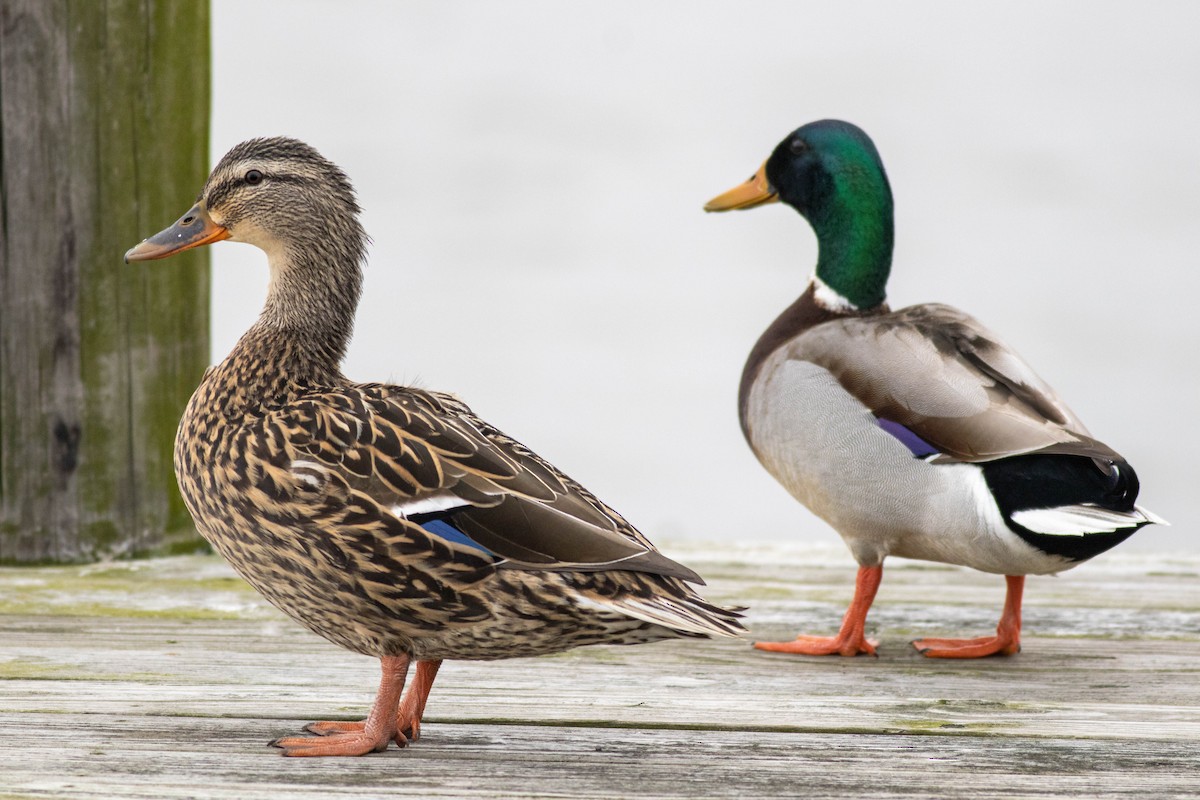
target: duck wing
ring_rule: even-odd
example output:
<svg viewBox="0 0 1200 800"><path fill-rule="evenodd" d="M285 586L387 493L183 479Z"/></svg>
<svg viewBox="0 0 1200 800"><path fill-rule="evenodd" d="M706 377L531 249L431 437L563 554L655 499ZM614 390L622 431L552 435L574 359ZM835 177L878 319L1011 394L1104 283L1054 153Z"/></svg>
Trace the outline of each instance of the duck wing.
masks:
<svg viewBox="0 0 1200 800"><path fill-rule="evenodd" d="M885 425L899 425L930 445L934 462L958 461L983 462L1034 452L1078 455L1117 461L1121 456L1093 438L1081 421L1020 356L969 314L942 304L923 304L880 315L844 318L814 326L791 343L791 356L818 364L833 373L843 388L862 402Z"/></svg>
<svg viewBox="0 0 1200 800"><path fill-rule="evenodd" d="M295 453L289 469L311 483L332 481L346 486L351 494L363 494L397 517L420 526L427 534L495 556L497 568L588 572L622 570L651 573L703 584L698 574L659 553L626 520L533 452L475 416L465 404L450 395L379 384L360 384L353 387L306 394L279 411L274 425L284 431Z"/></svg>

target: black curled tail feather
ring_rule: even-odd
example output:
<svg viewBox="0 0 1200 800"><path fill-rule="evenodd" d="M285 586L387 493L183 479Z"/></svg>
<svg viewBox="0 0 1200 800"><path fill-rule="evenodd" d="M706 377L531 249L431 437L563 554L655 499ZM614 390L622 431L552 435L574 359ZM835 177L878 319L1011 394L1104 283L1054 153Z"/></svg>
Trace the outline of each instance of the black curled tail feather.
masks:
<svg viewBox="0 0 1200 800"><path fill-rule="evenodd" d="M981 464L986 480L1003 514L1007 517L1016 511L1091 503L1115 511L1132 511L1138 494L1140 481L1129 462L1058 454L1028 454L1001 459Z"/></svg>
<svg viewBox="0 0 1200 800"><path fill-rule="evenodd" d="M1121 543L1151 520L1141 515L1135 505L1140 486L1136 472L1128 462L1120 459L1037 453L1011 457L981 464L985 478L1007 525L1027 543L1044 552L1078 561L1087 560ZM1126 522L1091 532L1053 533L1029 529L1018 520L1024 512L1042 509L1069 509L1081 507L1130 516Z"/></svg>
<svg viewBox="0 0 1200 800"><path fill-rule="evenodd" d="M1128 511L1133 509L1140 490L1140 483L1137 475L1132 466L1125 461L1116 461L1108 459L1097 458L1092 460L1095 465L1105 476L1104 481L1107 488L1104 497L1106 507L1116 510Z"/></svg>

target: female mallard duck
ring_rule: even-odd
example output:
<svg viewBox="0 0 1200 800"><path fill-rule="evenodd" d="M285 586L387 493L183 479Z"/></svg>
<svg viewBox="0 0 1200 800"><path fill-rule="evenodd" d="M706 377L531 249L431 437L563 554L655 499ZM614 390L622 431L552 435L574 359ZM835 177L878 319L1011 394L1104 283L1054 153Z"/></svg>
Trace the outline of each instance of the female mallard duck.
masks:
<svg viewBox="0 0 1200 800"><path fill-rule="evenodd" d="M181 491L200 532L272 604L333 643L381 659L382 679L370 716L361 723L317 722L306 729L318 736L287 737L272 742L290 756L359 755L415 740L432 682L442 659L494 659L556 652L586 644L631 644L676 637L737 636L743 629L736 613L707 604L684 583L703 583L693 571L663 556L622 517L549 463L487 423L452 395L399 386L351 382L339 372L359 298L367 239L350 182L338 168L299 140L253 139L232 149L211 172L198 201L176 224L129 250L126 261L156 259L223 239L253 243L268 254L271 282L263 313L222 363L207 372L182 417L175 445L175 467ZM410 660L417 662L415 682L401 699Z"/></svg>
<svg viewBox="0 0 1200 800"><path fill-rule="evenodd" d="M809 221L819 241L819 263L806 291L766 330L752 350L741 378L739 402L742 431L762 464L795 497L840 532L860 565L853 600L836 637L800 636L793 642L756 644L760 649L813 655L875 653L863 630L888 555L956 564L1007 576L1007 597L996 635L973 640L921 639L912 644L926 656L967 658L1018 652L1024 575L1061 572L1109 549L1158 517L1135 505L1139 483L1131 466L1112 449L1091 437L1084 425L1015 352L969 315L945 305L927 304L891 311L884 300L893 247L893 201L885 171L871 139L852 124L827 119L801 127L782 141L752 179L707 203L708 212L748 208L778 200L790 205Z"/></svg>

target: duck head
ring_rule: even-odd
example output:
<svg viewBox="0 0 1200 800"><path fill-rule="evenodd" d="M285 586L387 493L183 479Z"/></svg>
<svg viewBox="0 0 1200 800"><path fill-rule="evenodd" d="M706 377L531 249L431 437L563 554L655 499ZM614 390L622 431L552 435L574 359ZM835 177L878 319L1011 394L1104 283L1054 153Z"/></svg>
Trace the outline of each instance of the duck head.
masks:
<svg viewBox="0 0 1200 800"><path fill-rule="evenodd" d="M871 139L859 127L837 120L820 120L797 129L780 142L759 170L746 182L710 200L704 207L707 212L746 209L778 201L794 208L809 222L818 238L819 252L816 277L852 308L864 310L883 304L893 248L893 203L890 187L881 159Z"/></svg>
<svg viewBox="0 0 1200 800"><path fill-rule="evenodd" d="M194 206L169 227L127 251L126 262L164 258L189 249L225 239L253 244L266 252L271 262L285 261L315 244L326 250L330 241L362 245L365 236L357 219L360 210L351 185L344 173L310 146L295 139L276 137L253 139L237 145L224 156L210 174Z"/></svg>
<svg viewBox="0 0 1200 800"><path fill-rule="evenodd" d="M360 293L368 238L358 219L360 210L350 181L342 171L307 144L294 139L279 137L248 140L231 149L211 172L195 205L171 226L127 251L125 262L159 259L199 246L226 239L253 244L267 253L270 273L268 296L260 321L269 328L311 332L330 343L329 351L337 356L345 351Z"/></svg>

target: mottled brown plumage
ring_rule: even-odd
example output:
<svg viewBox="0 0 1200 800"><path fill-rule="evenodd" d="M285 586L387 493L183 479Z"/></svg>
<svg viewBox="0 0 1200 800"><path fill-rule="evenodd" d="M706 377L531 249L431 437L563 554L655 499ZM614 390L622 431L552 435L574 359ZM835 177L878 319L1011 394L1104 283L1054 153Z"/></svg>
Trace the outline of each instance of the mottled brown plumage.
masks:
<svg viewBox="0 0 1200 800"><path fill-rule="evenodd" d="M309 729L325 737L294 737L276 742L290 755L362 754L416 734L437 663L446 658L491 659L550 653L585 644L630 644L682 636L739 635L738 614L705 603L684 581L701 582L695 573L663 556L623 518L549 463L487 423L452 395L399 386L353 383L339 372L359 295L366 240L351 186L339 169L302 142L261 138L238 145L217 164L194 208L173 226L130 251L127 260L156 258L223 238L251 242L267 252L272 280L263 313L224 361L207 372L181 419L174 458L180 488L201 533L270 602L321 636L356 652L382 658L384 677L372 716L364 724L318 723ZM410 660L418 660L418 679L396 718L396 701Z"/></svg>

